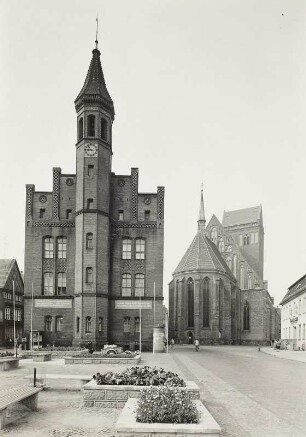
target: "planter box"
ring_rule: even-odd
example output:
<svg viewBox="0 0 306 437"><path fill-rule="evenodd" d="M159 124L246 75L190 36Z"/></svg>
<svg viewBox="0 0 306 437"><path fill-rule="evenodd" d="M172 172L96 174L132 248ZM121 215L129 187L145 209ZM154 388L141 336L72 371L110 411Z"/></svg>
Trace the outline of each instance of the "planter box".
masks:
<svg viewBox="0 0 306 437"><path fill-rule="evenodd" d="M200 422L197 424L176 424L154 423L140 423L136 422L136 416L135 412L137 403L137 399L129 399L122 411L115 426L118 436L127 437L141 436L142 437L169 437L172 435L178 435L182 437L193 435L194 436L216 437L216 436L220 435L221 429L217 423L202 403L198 400L195 401L198 410L200 414Z"/></svg>
<svg viewBox="0 0 306 437"><path fill-rule="evenodd" d="M83 406L88 407L117 408L123 408L127 400L131 398L137 398L141 390L147 386L121 385L97 385L95 381L91 381L83 386ZM186 381L186 387L181 387L187 389L193 399L200 399L200 394L199 387L192 381Z"/></svg>
<svg viewBox="0 0 306 437"><path fill-rule="evenodd" d="M52 356L51 352L40 352L42 353L37 353L33 354L33 362L38 362L51 361L52 357Z"/></svg>
<svg viewBox="0 0 306 437"><path fill-rule="evenodd" d="M3 357L5 358L0 358L0 371L4 371L12 369L15 369L19 367L19 358L9 357Z"/></svg>
<svg viewBox="0 0 306 437"><path fill-rule="evenodd" d="M131 358L122 358L112 357L114 358L97 356L87 357L74 357L72 356L68 357L64 357L65 361L65 364L106 364L104 363L111 364L128 364L134 366L140 363L141 358L140 354L135 357Z"/></svg>

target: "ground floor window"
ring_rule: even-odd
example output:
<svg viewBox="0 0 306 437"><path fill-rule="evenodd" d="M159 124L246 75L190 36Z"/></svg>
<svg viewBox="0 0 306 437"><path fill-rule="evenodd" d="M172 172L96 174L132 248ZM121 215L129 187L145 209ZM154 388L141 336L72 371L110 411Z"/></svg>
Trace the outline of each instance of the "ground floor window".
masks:
<svg viewBox="0 0 306 437"><path fill-rule="evenodd" d="M49 332L52 331L52 316L45 316L45 331Z"/></svg>
<svg viewBox="0 0 306 437"><path fill-rule="evenodd" d="M125 317L123 323L123 332L125 333L129 333L130 331L130 319L129 317Z"/></svg>
<svg viewBox="0 0 306 437"><path fill-rule="evenodd" d="M86 322L85 327L86 333L90 333L91 331L91 317L89 316L86 317Z"/></svg>
<svg viewBox="0 0 306 437"><path fill-rule="evenodd" d="M61 316L56 316L56 332L62 332L63 328L63 317Z"/></svg>

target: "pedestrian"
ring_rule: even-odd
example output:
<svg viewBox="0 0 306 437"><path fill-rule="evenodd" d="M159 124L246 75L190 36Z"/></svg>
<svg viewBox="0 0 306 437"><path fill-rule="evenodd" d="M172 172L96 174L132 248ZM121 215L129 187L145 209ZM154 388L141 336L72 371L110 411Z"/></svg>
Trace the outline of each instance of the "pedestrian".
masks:
<svg viewBox="0 0 306 437"><path fill-rule="evenodd" d="M258 343L258 351L262 350L260 348L260 343Z"/></svg>
<svg viewBox="0 0 306 437"><path fill-rule="evenodd" d="M195 350L198 351L199 351L199 341L197 338L194 343L195 347Z"/></svg>
<svg viewBox="0 0 306 437"><path fill-rule="evenodd" d="M170 342L171 344L171 349L174 349L174 346L175 342L173 338L172 337Z"/></svg>

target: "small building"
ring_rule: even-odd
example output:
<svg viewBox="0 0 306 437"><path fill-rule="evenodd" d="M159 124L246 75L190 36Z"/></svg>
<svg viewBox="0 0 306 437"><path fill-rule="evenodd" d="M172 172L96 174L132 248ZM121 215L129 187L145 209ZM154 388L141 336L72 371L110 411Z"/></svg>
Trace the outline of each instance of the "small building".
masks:
<svg viewBox="0 0 306 437"><path fill-rule="evenodd" d="M23 333L23 300L24 288L23 279L16 260L14 259L0 259L0 347L4 347L13 346L14 332L14 297L15 299L15 317L16 339L20 342L22 341Z"/></svg>
<svg viewBox="0 0 306 437"><path fill-rule="evenodd" d="M281 315L281 337L284 343L285 341L289 347L294 350L306 350L306 275L302 277L289 287L287 292L280 304L282 306Z"/></svg>

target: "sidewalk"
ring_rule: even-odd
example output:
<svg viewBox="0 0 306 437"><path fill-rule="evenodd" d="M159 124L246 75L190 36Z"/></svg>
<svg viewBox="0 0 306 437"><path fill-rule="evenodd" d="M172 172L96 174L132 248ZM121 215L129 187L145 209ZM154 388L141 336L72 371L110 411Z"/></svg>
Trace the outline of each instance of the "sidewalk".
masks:
<svg viewBox="0 0 306 437"><path fill-rule="evenodd" d="M270 347L263 347L265 348L261 348L261 352L263 352L276 357L279 358L297 361L306 363L306 351L302 351L282 350L276 350Z"/></svg>

